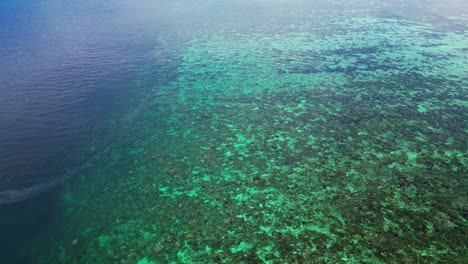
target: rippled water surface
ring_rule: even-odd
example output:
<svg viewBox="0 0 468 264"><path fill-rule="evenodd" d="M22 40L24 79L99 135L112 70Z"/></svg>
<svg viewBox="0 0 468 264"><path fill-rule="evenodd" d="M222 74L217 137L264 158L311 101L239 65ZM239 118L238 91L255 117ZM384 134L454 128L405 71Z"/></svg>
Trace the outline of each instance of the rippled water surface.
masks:
<svg viewBox="0 0 468 264"><path fill-rule="evenodd" d="M296 0L249 1L237 0L213 1L102 1L92 0L70 1L47 0L19 1L5 0L0 6L0 263L416 263L465 263L468 259L467 239L468 201L467 113L468 65L467 7L460 1L306 1Z"/></svg>

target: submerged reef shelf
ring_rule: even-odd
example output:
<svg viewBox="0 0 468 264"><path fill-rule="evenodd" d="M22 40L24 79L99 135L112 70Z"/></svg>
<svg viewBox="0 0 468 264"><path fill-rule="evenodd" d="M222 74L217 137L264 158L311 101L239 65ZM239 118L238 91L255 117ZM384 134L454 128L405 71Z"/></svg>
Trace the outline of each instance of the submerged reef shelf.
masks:
<svg viewBox="0 0 468 264"><path fill-rule="evenodd" d="M48 244L50 251L38 255L39 263L431 263L461 263L467 259L468 179L467 132L468 80L467 37L465 32L444 32L425 24L390 18L353 18L332 23L329 33L294 31L275 34L210 32L198 33L174 51L180 59L176 79L157 89L147 89L141 99L144 104L122 137L127 145L109 150L110 157L105 164L91 168L64 192L64 213L57 221Z"/></svg>

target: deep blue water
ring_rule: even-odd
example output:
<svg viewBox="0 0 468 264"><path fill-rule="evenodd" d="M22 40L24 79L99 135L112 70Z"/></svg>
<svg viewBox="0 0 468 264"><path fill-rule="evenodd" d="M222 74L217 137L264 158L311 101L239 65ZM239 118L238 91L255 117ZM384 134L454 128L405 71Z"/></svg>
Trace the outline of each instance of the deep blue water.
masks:
<svg viewBox="0 0 468 264"><path fill-rule="evenodd" d="M117 113L124 107L127 96L135 90L135 77L139 66L143 64L150 49L154 48L157 36L143 31L144 19L129 15L132 9L121 7L126 2L112 1L29 1L6 0L0 2L0 214L0 263L21 263L28 254L28 245L32 237L45 229L57 206L57 195L63 182L74 176L84 164L75 157L81 148L95 138L93 127L105 118Z"/></svg>

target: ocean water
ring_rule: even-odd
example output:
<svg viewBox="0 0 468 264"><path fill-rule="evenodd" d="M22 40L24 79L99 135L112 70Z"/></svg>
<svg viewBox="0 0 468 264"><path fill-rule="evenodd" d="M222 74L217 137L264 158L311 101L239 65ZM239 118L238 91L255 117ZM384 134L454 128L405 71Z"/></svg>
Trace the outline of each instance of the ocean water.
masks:
<svg viewBox="0 0 468 264"><path fill-rule="evenodd" d="M468 7L461 1L312 1L294 0L152 1L42 0L22 1L4 0L0 5L0 263L424 263L468 263L468 174Z"/></svg>

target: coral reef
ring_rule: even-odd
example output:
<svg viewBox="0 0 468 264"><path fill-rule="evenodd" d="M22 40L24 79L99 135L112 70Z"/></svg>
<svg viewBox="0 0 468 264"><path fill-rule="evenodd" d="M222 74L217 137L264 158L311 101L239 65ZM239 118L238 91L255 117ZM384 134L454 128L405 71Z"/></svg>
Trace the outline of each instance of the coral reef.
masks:
<svg viewBox="0 0 468 264"><path fill-rule="evenodd" d="M108 155L68 186L64 194L64 215L58 219L47 245L51 250L38 256L40 263L460 263L468 257L467 242L468 198L467 116L468 60L466 54L466 32L442 30L431 25L402 19L357 16L327 21L321 31L308 31L306 24L284 30L233 32L206 31L193 33L191 40L172 45L166 51L174 56L176 74L172 81L156 87L150 81L141 83L142 93L135 100L135 111L127 115L133 125L122 128L118 122L110 121L105 126L116 134L120 142L107 151ZM142 70L142 77L153 73L153 64Z"/></svg>

